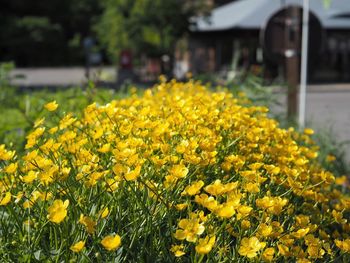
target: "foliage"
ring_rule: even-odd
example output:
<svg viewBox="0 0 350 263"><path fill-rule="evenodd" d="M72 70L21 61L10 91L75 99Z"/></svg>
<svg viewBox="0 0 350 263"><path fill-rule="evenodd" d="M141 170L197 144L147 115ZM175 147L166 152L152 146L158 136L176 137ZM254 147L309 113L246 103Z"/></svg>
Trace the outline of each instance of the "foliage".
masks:
<svg viewBox="0 0 350 263"><path fill-rule="evenodd" d="M205 1L199 0L192 1L178 0L170 0L166 1L158 0L104 0L104 10L99 22L96 27L97 32L101 41L107 48L111 57L117 59L121 50L126 49L132 49L137 55L142 54L154 56L159 56L165 54L171 54L175 46L175 42L188 31L190 23L190 18L195 14L206 9Z"/></svg>
<svg viewBox="0 0 350 263"><path fill-rule="evenodd" d="M331 172L323 169L317 160L317 147L311 138L313 131L308 128L301 134L291 129L280 129L276 121L267 117L265 107L250 105L248 99L242 95L238 98L226 90L210 91L199 83L191 81L185 83L163 82L139 97L135 94L128 98L112 101L105 105L89 104L80 117L59 111L62 105L55 102L45 104L47 118L36 121L32 130L27 136L26 153L19 155L0 146L1 171L0 222L0 257L5 261L31 261L128 262L248 262L275 261L280 262L349 261L350 204L349 189L345 187L344 180L337 180Z"/></svg>
<svg viewBox="0 0 350 263"><path fill-rule="evenodd" d="M80 42L85 37L92 34L90 29L96 18L101 12L100 1L94 0L58 1L60 0L40 1L36 0L32 1L13 0L2 2L0 10L0 44L0 60L4 61L9 60L15 61L17 66L34 66L65 65L80 64L84 63L84 53Z"/></svg>

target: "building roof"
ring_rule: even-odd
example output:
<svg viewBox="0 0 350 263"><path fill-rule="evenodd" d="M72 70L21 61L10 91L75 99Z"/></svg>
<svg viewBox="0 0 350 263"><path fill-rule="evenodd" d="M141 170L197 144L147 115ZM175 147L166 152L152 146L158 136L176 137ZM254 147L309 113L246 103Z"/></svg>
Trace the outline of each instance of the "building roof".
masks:
<svg viewBox="0 0 350 263"><path fill-rule="evenodd" d="M191 30L199 32L210 31L220 31L232 29L260 29L274 13L286 6L291 5L297 5L302 6L304 0L240 0L219 7L214 9L209 17L199 17L195 18L196 26ZM348 16L350 13L350 0L332 0L327 8L325 5L323 0L310 0L310 11L314 13L320 20L323 27L327 29L350 29L350 19Z"/></svg>

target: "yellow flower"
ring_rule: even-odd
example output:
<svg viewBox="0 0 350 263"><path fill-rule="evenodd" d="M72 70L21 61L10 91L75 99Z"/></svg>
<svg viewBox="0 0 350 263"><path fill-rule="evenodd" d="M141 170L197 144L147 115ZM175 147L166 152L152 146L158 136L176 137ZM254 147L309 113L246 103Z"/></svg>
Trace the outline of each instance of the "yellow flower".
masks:
<svg viewBox="0 0 350 263"><path fill-rule="evenodd" d="M235 210L233 206L228 203L226 203L224 204L219 206L215 212L219 217L226 218L230 218L235 214Z"/></svg>
<svg viewBox="0 0 350 263"><path fill-rule="evenodd" d="M222 185L221 180L215 180L215 182L214 183L207 186L206 186L204 190L208 193L215 196L221 195L225 193L229 192L237 188L238 184L238 182L232 182L227 184L223 184Z"/></svg>
<svg viewBox="0 0 350 263"><path fill-rule="evenodd" d="M308 246L307 251L307 252L311 258L322 258L325 253L326 252L322 249L322 245L321 242L319 238L315 238L312 234L308 234L305 238L305 244Z"/></svg>
<svg viewBox="0 0 350 263"><path fill-rule="evenodd" d="M77 119L72 117L72 113L68 113L64 118L60 120L59 125L59 129L62 130L68 127L73 124L76 120Z"/></svg>
<svg viewBox="0 0 350 263"><path fill-rule="evenodd" d="M116 250L121 244L121 239L119 235L117 233L115 236L111 235L107 236L102 239L101 243L106 250L111 251Z"/></svg>
<svg viewBox="0 0 350 263"><path fill-rule="evenodd" d="M210 196L209 198L208 195L205 194L195 195L195 202L205 207L211 211L214 211L218 209L218 204L214 197Z"/></svg>
<svg viewBox="0 0 350 263"><path fill-rule="evenodd" d="M336 222L340 224L345 224L347 221L347 219L343 219L343 213L341 212L337 212L336 210L332 210L332 212L331 213L335 221Z"/></svg>
<svg viewBox="0 0 350 263"><path fill-rule="evenodd" d="M64 219L67 215L67 208L69 204L69 200L65 200L64 202L61 200L55 200L52 205L48 208L48 213L47 217L49 220L50 221L58 224L64 220Z"/></svg>
<svg viewBox="0 0 350 263"><path fill-rule="evenodd" d="M176 165L171 168L169 172L170 172L170 175L176 178L183 178L187 175L189 171L187 167L181 164L180 165Z"/></svg>
<svg viewBox="0 0 350 263"><path fill-rule="evenodd" d="M268 173L272 174L273 175L277 175L280 171L280 167L274 166L276 165L264 165L264 167Z"/></svg>
<svg viewBox="0 0 350 263"><path fill-rule="evenodd" d="M49 129L49 133L52 134L56 133L58 131L58 127L57 126Z"/></svg>
<svg viewBox="0 0 350 263"><path fill-rule="evenodd" d="M350 238L344 240L343 241L339 240L335 240L335 242L336 246L340 248L343 252L348 253L350 253Z"/></svg>
<svg viewBox="0 0 350 263"><path fill-rule="evenodd" d="M283 244L279 244L277 245L279 253L283 256L288 256L290 255L289 248L289 247Z"/></svg>
<svg viewBox="0 0 350 263"><path fill-rule="evenodd" d="M266 196L261 199L256 199L256 205L261 208L268 210L266 211L268 212L275 215L279 215L281 213L284 206L287 205L288 201L287 199L279 197L272 197Z"/></svg>
<svg viewBox="0 0 350 263"><path fill-rule="evenodd" d="M340 177L336 177L335 182L337 185L342 185L346 184L347 180L347 177L346 176L342 176Z"/></svg>
<svg viewBox="0 0 350 263"><path fill-rule="evenodd" d="M80 241L76 243L71 246L70 249L71 250L76 253L80 252L85 246L85 241Z"/></svg>
<svg viewBox="0 0 350 263"><path fill-rule="evenodd" d="M108 178L106 181L106 187L108 192L112 192L116 191L119 185L119 180L115 179Z"/></svg>
<svg viewBox="0 0 350 263"><path fill-rule="evenodd" d="M12 174L16 172L18 167L18 164L16 163L13 163L9 164L9 165L5 167L4 171L8 174Z"/></svg>
<svg viewBox="0 0 350 263"><path fill-rule="evenodd" d="M141 167L139 164L135 169L130 171L125 174L125 179L128 181L133 181L137 179L140 175Z"/></svg>
<svg viewBox="0 0 350 263"><path fill-rule="evenodd" d="M242 218L247 217L253 209L252 207L244 205L240 205L237 210L238 212L237 218L238 220Z"/></svg>
<svg viewBox="0 0 350 263"><path fill-rule="evenodd" d="M249 258L253 258L257 256L258 251L264 248L266 244L265 242L260 242L257 237L253 237L249 238L243 238L241 241L240 247L238 253L242 256L248 257Z"/></svg>
<svg viewBox="0 0 350 263"><path fill-rule="evenodd" d="M334 162L336 159L337 158L333 155L327 155L326 158L326 162Z"/></svg>
<svg viewBox="0 0 350 263"><path fill-rule="evenodd" d="M27 155L23 157L23 161L24 160L28 162L35 160L35 159L38 155L38 150L34 150L32 151L27 153Z"/></svg>
<svg viewBox="0 0 350 263"><path fill-rule="evenodd" d="M196 242L197 238L197 236L202 234L203 233L205 229L204 225L200 221L200 219L197 214L193 213L190 214L190 219L181 219L178 224L178 225L180 229L177 229L174 235L175 238L179 240L183 240L185 239L189 242Z"/></svg>
<svg viewBox="0 0 350 263"><path fill-rule="evenodd" d="M37 177L38 173L38 172L33 171L29 171L27 175L22 177L23 182L27 183L28 184L32 183Z"/></svg>
<svg viewBox="0 0 350 263"><path fill-rule="evenodd" d="M243 219L241 222L241 226L243 230L246 230L250 228L251 226L251 224L249 220Z"/></svg>
<svg viewBox="0 0 350 263"><path fill-rule="evenodd" d="M297 231L292 233L293 236L298 239L302 238L308 233L310 229L308 228L304 228L306 229L300 229Z"/></svg>
<svg viewBox="0 0 350 263"><path fill-rule="evenodd" d="M304 130L304 134L309 135L310 135L314 134L314 130L310 128L305 128Z"/></svg>
<svg viewBox="0 0 350 263"><path fill-rule="evenodd" d="M186 254L185 253L183 250L184 250L184 246L182 245L172 245L171 249L169 250L174 253L175 257L180 257Z"/></svg>
<svg viewBox="0 0 350 263"><path fill-rule="evenodd" d="M200 181L197 181L186 187L184 191L180 194L183 195L188 195L192 196L198 194L200 190L204 185L204 183L201 179Z"/></svg>
<svg viewBox="0 0 350 263"><path fill-rule="evenodd" d="M272 234L273 230L273 227L268 225L264 223L260 224L260 225L258 229L258 232L257 233L259 237L268 237Z"/></svg>
<svg viewBox="0 0 350 263"><path fill-rule="evenodd" d="M110 143L106 143L108 144L105 144L100 148L96 151L103 153L106 153L110 151L110 147L111 147Z"/></svg>
<svg viewBox="0 0 350 263"><path fill-rule="evenodd" d="M309 216L304 215L300 214L302 215L298 215L295 217L297 225L302 228L306 227L310 222L310 220Z"/></svg>
<svg viewBox="0 0 350 263"><path fill-rule="evenodd" d="M11 200L11 194L10 192L6 192L5 195L6 196L3 196L0 200L0 206L4 206L8 204Z"/></svg>
<svg viewBox="0 0 350 263"><path fill-rule="evenodd" d="M266 248L262 254L263 261L264 260L270 262L272 261L274 256L275 250L274 248L270 247L271 248Z"/></svg>
<svg viewBox="0 0 350 263"><path fill-rule="evenodd" d="M5 149L5 145L1 144L3 145L0 145L0 160L8 160L12 159L15 155L15 151L8 151Z"/></svg>
<svg viewBox="0 0 350 263"><path fill-rule="evenodd" d="M181 211L188 207L188 204L184 203L180 203L180 204L175 205L176 209L180 211Z"/></svg>
<svg viewBox="0 0 350 263"><path fill-rule="evenodd" d="M108 207L103 208L100 212L101 219L102 218L106 218L108 216L109 212L109 211Z"/></svg>
<svg viewBox="0 0 350 263"><path fill-rule="evenodd" d="M31 200L27 200L23 202L23 208L28 209L32 207L33 206L33 202L29 201Z"/></svg>
<svg viewBox="0 0 350 263"><path fill-rule="evenodd" d="M246 184L245 184L244 188L247 192L252 193L258 193L260 190L259 185L258 183L254 183L250 182Z"/></svg>
<svg viewBox="0 0 350 263"><path fill-rule="evenodd" d="M200 238L196 247L195 248L196 252L199 254L208 254L212 249L215 243L216 237L214 236L211 237L207 236L204 238Z"/></svg>
<svg viewBox="0 0 350 263"><path fill-rule="evenodd" d="M48 103L43 106L49 111L55 111L57 109L58 105L55 100L53 101Z"/></svg>
<svg viewBox="0 0 350 263"><path fill-rule="evenodd" d="M97 223L91 218L87 216L84 216L82 213L80 216L79 223L85 226L86 230L89 234L93 234L95 231L95 227Z"/></svg>

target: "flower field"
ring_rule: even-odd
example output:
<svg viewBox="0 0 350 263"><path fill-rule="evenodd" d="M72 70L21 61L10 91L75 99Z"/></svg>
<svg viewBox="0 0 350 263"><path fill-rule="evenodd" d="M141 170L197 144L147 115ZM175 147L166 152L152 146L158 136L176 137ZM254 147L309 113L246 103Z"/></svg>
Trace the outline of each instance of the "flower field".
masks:
<svg viewBox="0 0 350 263"><path fill-rule="evenodd" d="M173 81L160 83L140 96L134 94L127 98L112 101L105 105L91 104L85 108L82 117L60 111L61 106L54 101L45 104L46 116L36 121L32 130L26 137L25 154L17 154L4 145L0 146L0 262L350 262L350 195L344 177L336 177L321 166L318 160L318 147L312 139L313 130L309 129L300 134L293 129L283 130L276 121L267 117L268 108L251 105L244 95L236 97L226 90L210 91L198 82L191 80L184 83Z"/></svg>

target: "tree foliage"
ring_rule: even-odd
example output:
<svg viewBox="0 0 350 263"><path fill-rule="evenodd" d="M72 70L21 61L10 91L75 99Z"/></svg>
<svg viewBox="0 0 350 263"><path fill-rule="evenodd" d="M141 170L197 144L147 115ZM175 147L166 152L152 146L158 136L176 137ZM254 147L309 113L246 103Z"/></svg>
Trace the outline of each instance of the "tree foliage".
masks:
<svg viewBox="0 0 350 263"><path fill-rule="evenodd" d="M84 58L81 46L81 39L91 33L91 28L96 16L101 13L100 2L97 0L52 0L48 1L34 0L30 1L16 0L6 0L1 2L0 15L0 61L15 61L17 66L37 66L60 65L82 64Z"/></svg>
<svg viewBox="0 0 350 263"><path fill-rule="evenodd" d="M98 34L100 40L107 48L112 58L116 59L121 50L126 49L131 49L137 54L141 53L152 56L158 56L164 54L170 54L174 48L176 40L185 34L188 30L191 23L191 17L201 12L205 12L209 7L204 0L193 0L191 1L181 0L105 0L103 4L103 13L95 28Z"/></svg>

